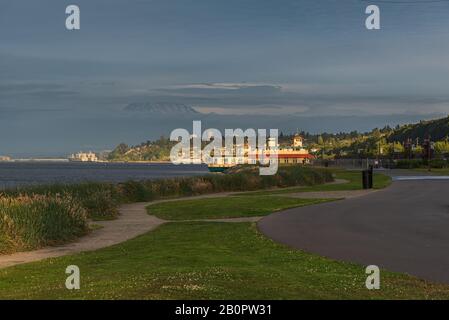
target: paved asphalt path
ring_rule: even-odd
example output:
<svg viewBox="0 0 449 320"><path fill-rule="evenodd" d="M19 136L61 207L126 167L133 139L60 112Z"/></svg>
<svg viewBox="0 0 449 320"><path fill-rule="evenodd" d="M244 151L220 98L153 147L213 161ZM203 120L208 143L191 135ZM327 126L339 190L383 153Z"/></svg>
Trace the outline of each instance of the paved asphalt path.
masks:
<svg viewBox="0 0 449 320"><path fill-rule="evenodd" d="M406 273L425 279L437 282L449 283L449 180L408 180L404 181L396 181L388 188L360 197L306 207L295 208L273 214L262 219L258 224L260 231L274 240L287 245L334 259L359 263L363 265L377 265L388 270Z"/></svg>

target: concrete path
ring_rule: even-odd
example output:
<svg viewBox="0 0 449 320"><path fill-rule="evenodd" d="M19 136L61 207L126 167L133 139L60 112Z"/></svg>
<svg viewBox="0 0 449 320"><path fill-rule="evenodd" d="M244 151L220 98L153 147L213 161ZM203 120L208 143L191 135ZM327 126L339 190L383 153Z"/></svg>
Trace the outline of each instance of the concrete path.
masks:
<svg viewBox="0 0 449 320"><path fill-rule="evenodd" d="M389 188L346 200L290 209L263 218L258 224L259 230L274 240L292 247L335 259L369 265L373 264L388 270L411 274L427 280L445 283L449 283L449 180L424 180L420 180L395 181Z"/></svg>

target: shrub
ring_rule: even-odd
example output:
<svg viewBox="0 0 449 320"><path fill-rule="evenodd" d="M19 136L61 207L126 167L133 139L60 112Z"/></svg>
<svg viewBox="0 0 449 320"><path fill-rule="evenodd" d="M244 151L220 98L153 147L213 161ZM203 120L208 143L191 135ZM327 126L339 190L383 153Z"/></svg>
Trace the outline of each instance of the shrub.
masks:
<svg viewBox="0 0 449 320"><path fill-rule="evenodd" d="M118 187L118 193L122 195L122 199L126 202L141 202L150 201L154 199L153 191L150 184L146 184L142 182L136 181L126 181L128 182L118 184L117 189Z"/></svg>
<svg viewBox="0 0 449 320"><path fill-rule="evenodd" d="M404 159L402 160L398 160L396 163L396 167L402 169L408 169L423 168L428 166L429 165L429 161L426 159ZM431 161L430 159L430 167L435 168L445 168L449 166L449 164L447 160L443 159L432 159Z"/></svg>
<svg viewBox="0 0 449 320"><path fill-rule="evenodd" d="M211 182L206 180L206 179L201 178L203 179L198 179L192 183L191 189L192 189L193 194L197 195L210 193L211 192L213 191L213 186Z"/></svg>
<svg viewBox="0 0 449 320"><path fill-rule="evenodd" d="M108 189L102 189L92 193L87 194L82 198L78 198L80 203L87 211L89 218L96 220L107 220L116 218L118 214L118 208L119 202L112 191Z"/></svg>
<svg viewBox="0 0 449 320"><path fill-rule="evenodd" d="M111 183L85 182L86 183L72 184L57 184L18 188L6 191L7 195L12 196L27 195L31 196L36 195L40 195L57 196L63 194L68 195L76 201L80 203L86 210L89 218L98 219L112 219L117 216L118 212L117 208L120 202L124 202L123 196L119 191L116 185Z"/></svg>
<svg viewBox="0 0 449 320"><path fill-rule="evenodd" d="M60 196L30 195L19 195L18 197L0 196L0 253L4 253L21 250L28 250L48 245L62 243L86 233L87 229L87 217L85 209L72 197L66 193Z"/></svg>
<svg viewBox="0 0 449 320"><path fill-rule="evenodd" d="M398 160L396 163L396 168L403 169L410 169L419 168L424 166L424 162L420 159L401 159L403 160Z"/></svg>
<svg viewBox="0 0 449 320"><path fill-rule="evenodd" d="M448 166L448 162L444 159L434 159L430 160L430 166L433 168L444 168Z"/></svg>

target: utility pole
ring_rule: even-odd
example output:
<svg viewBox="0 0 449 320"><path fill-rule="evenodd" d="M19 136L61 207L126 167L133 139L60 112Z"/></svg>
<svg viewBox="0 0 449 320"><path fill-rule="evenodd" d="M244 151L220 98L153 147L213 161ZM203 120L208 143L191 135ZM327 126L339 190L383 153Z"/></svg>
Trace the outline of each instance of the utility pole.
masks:
<svg viewBox="0 0 449 320"><path fill-rule="evenodd" d="M380 162L381 146L381 140L378 140L377 145L378 143L377 158L377 167L379 167Z"/></svg>
<svg viewBox="0 0 449 320"><path fill-rule="evenodd" d="M428 157L428 170L430 173L431 169L431 149L430 134L428 137L428 147L427 145L428 151L427 149Z"/></svg>
<svg viewBox="0 0 449 320"><path fill-rule="evenodd" d="M431 137L429 133L424 141L424 154L425 158L427 158L428 170L430 173L431 169L431 156L432 150L431 141Z"/></svg>

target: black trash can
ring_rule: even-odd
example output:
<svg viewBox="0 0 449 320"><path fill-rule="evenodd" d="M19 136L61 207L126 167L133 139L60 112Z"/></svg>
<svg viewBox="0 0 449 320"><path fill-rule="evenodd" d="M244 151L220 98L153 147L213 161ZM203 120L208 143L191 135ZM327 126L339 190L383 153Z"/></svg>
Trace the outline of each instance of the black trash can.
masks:
<svg viewBox="0 0 449 320"><path fill-rule="evenodd" d="M368 171L368 188L371 189L373 188L373 166L370 166L369 170Z"/></svg>
<svg viewBox="0 0 449 320"><path fill-rule="evenodd" d="M369 182L370 178L369 177L370 175L369 170L362 170L362 183L363 189L369 189Z"/></svg>

